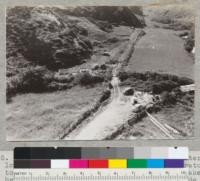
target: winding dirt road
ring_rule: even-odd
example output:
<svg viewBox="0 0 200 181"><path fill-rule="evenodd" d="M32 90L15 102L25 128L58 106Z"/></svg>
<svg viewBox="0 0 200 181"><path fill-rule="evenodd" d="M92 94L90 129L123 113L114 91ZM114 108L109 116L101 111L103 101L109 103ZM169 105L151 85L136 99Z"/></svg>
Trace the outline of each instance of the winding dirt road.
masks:
<svg viewBox="0 0 200 181"><path fill-rule="evenodd" d="M120 81L118 77L117 78L117 73L123 65L125 61L126 63L130 58L134 50L135 45L140 38L144 35L144 31L142 30L136 30L135 32L131 34L129 42L123 54L119 58L119 62L113 71L113 77L111 83L113 87L112 99L110 103L106 106L105 110L96 115L95 118L81 129L76 136L72 135L72 139L79 140L100 140L104 139L113 132L117 130L120 125L124 124L133 114L132 109L133 111L134 107L131 103L131 98L121 99L123 95L120 89L119 85ZM67 137L68 140L71 137Z"/></svg>

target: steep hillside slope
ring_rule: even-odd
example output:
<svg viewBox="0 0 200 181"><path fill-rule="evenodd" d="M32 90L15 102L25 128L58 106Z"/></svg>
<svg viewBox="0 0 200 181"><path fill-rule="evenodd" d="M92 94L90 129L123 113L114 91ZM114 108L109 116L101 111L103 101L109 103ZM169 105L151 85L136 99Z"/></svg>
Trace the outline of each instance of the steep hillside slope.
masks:
<svg viewBox="0 0 200 181"><path fill-rule="evenodd" d="M87 7L82 7L70 8L62 10L59 9L59 11L62 11L65 15L65 13L70 14L74 16L78 16L90 18L91 22L93 20L100 20L95 22L103 29L109 28L109 25L107 25L107 27L102 26L107 24L104 23L99 21L106 21L112 24L132 26L135 27L143 27L145 23L144 22L144 18L143 20L142 15L143 15L141 7L127 7L107 6L101 6L93 7L85 6Z"/></svg>
<svg viewBox="0 0 200 181"><path fill-rule="evenodd" d="M84 36L83 37L81 30L84 29L77 26L73 26L71 22L65 23L59 16L49 9L37 8L13 8L8 11L7 22L7 62L13 61L13 49L15 49L15 53L20 53L29 61L35 64L41 65L45 65L51 69L55 69L59 67L68 67L80 64L83 59L87 58L91 55L92 51L92 46L89 40Z"/></svg>

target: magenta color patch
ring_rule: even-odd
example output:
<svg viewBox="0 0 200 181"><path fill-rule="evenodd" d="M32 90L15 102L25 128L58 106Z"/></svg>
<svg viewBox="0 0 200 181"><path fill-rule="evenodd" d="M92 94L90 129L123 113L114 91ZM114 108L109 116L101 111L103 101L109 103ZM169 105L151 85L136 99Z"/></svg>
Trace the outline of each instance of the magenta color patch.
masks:
<svg viewBox="0 0 200 181"><path fill-rule="evenodd" d="M88 168L88 160L70 160L69 163L69 168Z"/></svg>

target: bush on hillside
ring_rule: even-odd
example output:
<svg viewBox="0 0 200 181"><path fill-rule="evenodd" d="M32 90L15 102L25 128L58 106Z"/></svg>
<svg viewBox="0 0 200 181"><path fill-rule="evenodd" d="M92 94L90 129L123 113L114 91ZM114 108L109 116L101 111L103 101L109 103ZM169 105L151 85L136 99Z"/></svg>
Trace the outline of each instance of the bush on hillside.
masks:
<svg viewBox="0 0 200 181"><path fill-rule="evenodd" d="M129 78L129 77L128 73L124 71L120 71L118 74L118 76L120 80L120 81L124 81Z"/></svg>
<svg viewBox="0 0 200 181"><path fill-rule="evenodd" d="M168 80L164 80L166 81L161 81L157 83L154 83L152 86L152 90L153 94L159 94L163 92L164 91L170 91L179 86L178 83Z"/></svg>
<svg viewBox="0 0 200 181"><path fill-rule="evenodd" d="M16 94L17 93L22 93L37 92L35 93L41 92L48 91L48 85L53 79L53 74L48 71L47 70L46 68L38 66L34 67L30 67L24 71L20 73L20 75L10 78L7 82L7 96L10 97Z"/></svg>
<svg viewBox="0 0 200 181"><path fill-rule="evenodd" d="M162 104L166 105L175 104L177 100L176 96L177 95L173 92L164 91L161 95L161 100Z"/></svg>
<svg viewBox="0 0 200 181"><path fill-rule="evenodd" d="M82 72L84 73L80 73L78 76L78 83L83 86L92 85L98 83L105 81L104 80L103 76L101 76L93 75L88 72Z"/></svg>
<svg viewBox="0 0 200 181"><path fill-rule="evenodd" d="M190 38L189 39L188 38L184 44L185 48L188 52L192 52L192 51L194 47L194 42L195 44L194 39Z"/></svg>
<svg viewBox="0 0 200 181"><path fill-rule="evenodd" d="M175 75L165 74L161 74L153 72L137 73L139 72L128 72L122 71L118 73L118 76L121 81L123 85L135 87L137 89L141 91L149 91L154 93L155 94L159 94L163 92L164 91L169 91L169 92L181 86L182 85L186 85L193 84L194 82L192 79L184 77L179 77Z"/></svg>
<svg viewBox="0 0 200 181"><path fill-rule="evenodd" d="M54 78L47 75L47 70L43 67L36 66L38 67L30 68L25 72L23 73L21 85L21 91L24 92L42 92L46 91L47 87L48 87L48 83Z"/></svg>

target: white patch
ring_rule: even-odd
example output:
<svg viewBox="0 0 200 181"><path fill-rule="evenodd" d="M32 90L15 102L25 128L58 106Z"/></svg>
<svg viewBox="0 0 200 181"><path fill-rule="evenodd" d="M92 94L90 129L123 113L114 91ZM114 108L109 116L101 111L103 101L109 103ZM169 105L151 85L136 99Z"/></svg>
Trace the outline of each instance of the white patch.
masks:
<svg viewBox="0 0 200 181"><path fill-rule="evenodd" d="M154 96L150 94L138 91L136 92L135 93L132 97L131 102L134 103L134 101L137 101L138 104L144 106L145 106L150 103L153 103L153 98Z"/></svg>
<svg viewBox="0 0 200 181"><path fill-rule="evenodd" d="M56 22L59 26L60 24L60 23L56 17L54 15L50 14L42 14L40 15L44 17L42 18L48 19L48 20Z"/></svg>
<svg viewBox="0 0 200 181"><path fill-rule="evenodd" d="M184 36L181 38L185 39L188 39L188 35Z"/></svg>
<svg viewBox="0 0 200 181"><path fill-rule="evenodd" d="M195 54L195 47L193 47L192 53Z"/></svg>
<svg viewBox="0 0 200 181"><path fill-rule="evenodd" d="M181 91L184 92L188 92L196 90L195 89L195 84L192 84L188 85L180 86Z"/></svg>

